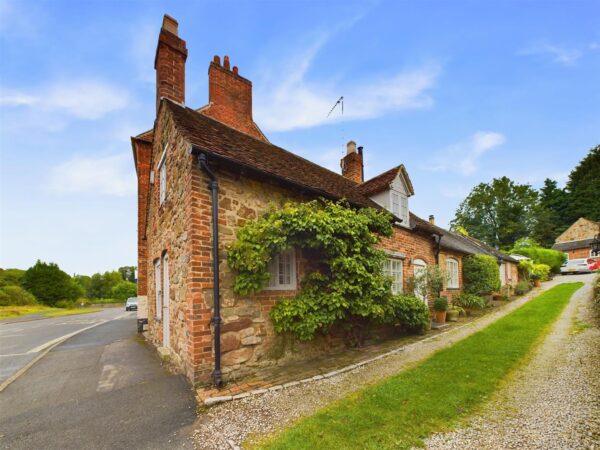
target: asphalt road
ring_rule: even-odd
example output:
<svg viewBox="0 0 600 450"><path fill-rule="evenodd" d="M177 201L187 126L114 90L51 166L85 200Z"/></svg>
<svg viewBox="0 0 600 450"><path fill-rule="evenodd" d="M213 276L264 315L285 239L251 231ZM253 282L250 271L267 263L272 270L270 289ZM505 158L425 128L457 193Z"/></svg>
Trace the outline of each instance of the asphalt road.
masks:
<svg viewBox="0 0 600 450"><path fill-rule="evenodd" d="M46 349L64 336L79 330L108 320L112 320L125 314L133 317L134 313L125 313L124 308L107 308L101 312L52 318L42 318L35 316L24 316L0 321L0 384L35 358Z"/></svg>
<svg viewBox="0 0 600 450"><path fill-rule="evenodd" d="M78 334L52 350L0 394L0 448L19 449L147 449L186 448L190 446L188 438L196 416L194 398L190 387L183 377L170 374L162 367L156 353L137 335L135 314L129 314L125 317L113 320ZM39 320L35 329L58 327L68 333L52 319ZM50 331L37 330L42 335L49 336ZM36 343L30 342L24 349L32 347Z"/></svg>

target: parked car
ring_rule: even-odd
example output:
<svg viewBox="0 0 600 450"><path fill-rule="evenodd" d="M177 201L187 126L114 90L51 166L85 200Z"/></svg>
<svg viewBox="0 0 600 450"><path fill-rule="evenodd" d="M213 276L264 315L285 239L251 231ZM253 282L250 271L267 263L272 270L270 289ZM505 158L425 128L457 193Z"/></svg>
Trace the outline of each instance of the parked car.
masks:
<svg viewBox="0 0 600 450"><path fill-rule="evenodd" d="M590 270L595 271L600 271L600 256L592 256L587 260Z"/></svg>
<svg viewBox="0 0 600 450"><path fill-rule="evenodd" d="M130 297L132 298L128 298L126 302L126 311L137 311L138 307L138 298L136 297Z"/></svg>
<svg viewBox="0 0 600 450"><path fill-rule="evenodd" d="M566 262L561 268L561 274L574 274L589 273L594 272L587 260L594 262L590 259L586 258L579 258L577 259L573 259Z"/></svg>

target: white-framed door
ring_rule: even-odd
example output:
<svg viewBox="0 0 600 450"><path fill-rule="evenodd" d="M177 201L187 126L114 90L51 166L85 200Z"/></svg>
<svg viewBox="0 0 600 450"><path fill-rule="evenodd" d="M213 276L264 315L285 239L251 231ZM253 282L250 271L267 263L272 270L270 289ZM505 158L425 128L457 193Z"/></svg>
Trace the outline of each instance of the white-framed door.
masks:
<svg viewBox="0 0 600 450"><path fill-rule="evenodd" d="M169 273L168 254L165 254L163 258L163 288L162 309L163 331L163 347L170 348L170 307L169 284Z"/></svg>
<svg viewBox="0 0 600 450"><path fill-rule="evenodd" d="M415 259L413 262L413 268L414 278L416 279L422 272L426 270L427 266L426 262L421 259ZM425 293L416 287L415 288L415 296L423 301L426 301Z"/></svg>

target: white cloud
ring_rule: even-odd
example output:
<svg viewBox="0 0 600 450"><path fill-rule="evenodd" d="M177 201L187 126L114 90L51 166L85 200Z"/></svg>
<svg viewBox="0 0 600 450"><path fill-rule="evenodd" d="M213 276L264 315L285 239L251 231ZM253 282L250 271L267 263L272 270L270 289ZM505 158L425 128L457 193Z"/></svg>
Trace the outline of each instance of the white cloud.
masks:
<svg viewBox="0 0 600 450"><path fill-rule="evenodd" d="M128 96L126 92L119 88L104 82L95 80L75 80L68 82L59 82L40 88L34 88L30 92L11 89L0 89L0 106L17 108L22 107L33 108L47 112L57 112L75 118L91 120L100 118L111 112L124 108L128 102Z"/></svg>
<svg viewBox="0 0 600 450"><path fill-rule="evenodd" d="M155 83L156 79L153 63L156 50L158 35L157 23L148 21L136 23L130 30L130 44L127 50L127 59L134 63L138 79L141 81L149 83Z"/></svg>
<svg viewBox="0 0 600 450"><path fill-rule="evenodd" d="M505 136L500 133L494 132L478 131L467 139L450 146L435 154L428 168L435 171L452 171L466 176L474 173L477 171L480 160L484 154L497 147L503 144L506 140Z"/></svg>
<svg viewBox="0 0 600 450"><path fill-rule="evenodd" d="M574 65L583 55L583 51L573 48L568 48L564 46L545 43L543 44L535 44L517 53L521 55L546 55L550 57L553 62L567 66Z"/></svg>
<svg viewBox="0 0 600 450"><path fill-rule="evenodd" d="M47 186L49 190L62 193L91 193L107 195L126 196L134 193L136 189L136 181L132 166L131 156L127 154L92 157L85 157L77 156L56 166L51 169Z"/></svg>
<svg viewBox="0 0 600 450"><path fill-rule="evenodd" d="M322 35L295 57L282 63L280 67L272 68L273 61L269 61L271 73L277 73L278 79L255 83L256 86L270 86L256 92L255 111L258 123L267 131L284 131L301 128L307 128L337 121L367 119L377 117L392 111L428 108L434 103L429 93L440 72L438 65L431 65L397 72L392 75L371 79L367 79L346 85L327 80L308 81L306 76L310 69L314 59L320 50L327 42L331 35ZM344 95L345 107L343 116L336 112L327 119L327 114L340 95Z"/></svg>

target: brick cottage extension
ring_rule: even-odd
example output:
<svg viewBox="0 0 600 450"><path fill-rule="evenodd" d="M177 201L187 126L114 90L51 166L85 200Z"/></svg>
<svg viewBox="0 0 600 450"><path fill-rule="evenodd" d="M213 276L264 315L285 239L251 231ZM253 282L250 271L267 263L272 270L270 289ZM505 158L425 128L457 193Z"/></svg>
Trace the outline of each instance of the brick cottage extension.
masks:
<svg viewBox="0 0 600 450"><path fill-rule="evenodd" d="M428 222L410 213L409 200L415 193L406 168L401 164L364 182L362 148L349 141L347 155L341 160L342 175L335 173L270 143L252 118L252 83L240 75L237 67L231 67L229 59L215 56L209 67L209 100L206 106L196 110L185 106L185 64L188 54L185 41L178 36L178 23L166 15L159 36L155 61L156 77L156 118L153 129L132 138L133 153L138 182L138 294L148 298L148 336L152 343L169 353L176 366L193 382L208 381L219 359L223 378L230 379L251 373L258 368L291 360L300 360L342 348L344 342L333 334L302 344L274 332L268 313L278 299L295 295L299 282L310 266L310 255L301 249L292 249L275 256L270 266L271 278L268 288L255 295L239 296L232 291L234 275L226 263L226 249L235 240L237 228L247 221L260 217L269 207L290 200L301 202L319 197L336 200L345 199L354 207L387 208L397 217L393 236L383 239L381 245L388 255L384 270L393 278L393 292L404 292L414 274L436 263L449 275L443 294L451 300L462 288L462 256L483 252L497 257L502 281L513 285L517 280L515 260L478 241L455 234L436 226L432 215ZM219 256L218 271L214 271L213 243ZM216 272L220 298L214 302ZM220 333L220 342L214 343L214 336ZM213 221L213 203L217 220Z"/></svg>

